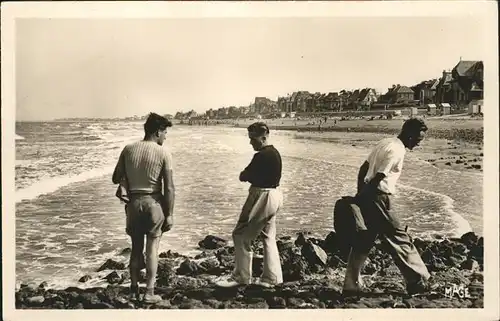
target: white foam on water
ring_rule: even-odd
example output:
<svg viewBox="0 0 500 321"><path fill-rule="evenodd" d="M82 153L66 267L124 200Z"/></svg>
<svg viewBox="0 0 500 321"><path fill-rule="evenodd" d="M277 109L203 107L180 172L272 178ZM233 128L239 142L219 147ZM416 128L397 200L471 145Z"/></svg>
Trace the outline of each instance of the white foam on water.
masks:
<svg viewBox="0 0 500 321"><path fill-rule="evenodd" d="M439 193L424 189L416 187L406 185L402 184L397 185L403 188L418 191L423 193L432 195L438 197L442 199L444 203L443 209L450 214L452 218L456 225L455 231L453 231L456 237L459 237L464 234L473 230L470 224L462 215L455 211L453 206L454 200L450 197L444 194Z"/></svg>
<svg viewBox="0 0 500 321"><path fill-rule="evenodd" d="M112 172L114 169L114 165L95 169L80 174L74 175L66 175L48 178L37 182L33 184L28 187L16 190L15 194L16 196L16 204L25 200L32 200L42 195L53 193L57 190L62 187L73 183L80 182L96 177L102 176Z"/></svg>

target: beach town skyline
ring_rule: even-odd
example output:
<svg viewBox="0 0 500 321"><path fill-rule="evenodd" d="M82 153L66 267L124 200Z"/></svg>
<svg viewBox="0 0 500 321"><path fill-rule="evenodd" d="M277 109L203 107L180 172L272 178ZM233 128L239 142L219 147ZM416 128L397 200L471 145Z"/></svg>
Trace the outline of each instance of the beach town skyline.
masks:
<svg viewBox="0 0 500 321"><path fill-rule="evenodd" d="M423 80L437 78L445 70L450 70L460 60L482 60L486 47L482 23L476 19L421 17L384 19L373 17L360 23L356 18L328 18L189 19L121 20L117 21L88 19L59 20L23 19L18 24L16 51L17 66L16 91L16 120L49 120L68 117L83 118L105 118L143 116L145 109L169 114L191 110L201 113L224 106L246 106L253 102L254 96L276 98L298 90L324 93L368 87L382 93L394 84L411 86Z"/></svg>

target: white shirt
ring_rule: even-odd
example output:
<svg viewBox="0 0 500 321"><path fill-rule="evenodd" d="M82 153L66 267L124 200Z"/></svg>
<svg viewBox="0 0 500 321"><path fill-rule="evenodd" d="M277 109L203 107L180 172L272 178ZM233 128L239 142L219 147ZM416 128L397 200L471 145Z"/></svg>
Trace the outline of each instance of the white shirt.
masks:
<svg viewBox="0 0 500 321"><path fill-rule="evenodd" d="M379 190L386 193L395 194L396 190L396 183L400 176L403 166L403 162L406 151L405 147L399 138L395 137L391 138L388 138L381 140L368 156L367 161L369 164L369 168L364 179L365 183L369 182L377 173L382 173L386 176L380 183L378 187Z"/></svg>

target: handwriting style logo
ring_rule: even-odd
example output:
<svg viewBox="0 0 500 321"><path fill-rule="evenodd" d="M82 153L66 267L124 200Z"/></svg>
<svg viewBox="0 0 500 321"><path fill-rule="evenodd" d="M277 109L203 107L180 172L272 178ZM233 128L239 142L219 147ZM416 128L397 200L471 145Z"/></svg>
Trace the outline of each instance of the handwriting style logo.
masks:
<svg viewBox="0 0 500 321"><path fill-rule="evenodd" d="M468 287L463 284L446 284L445 287L445 297L450 298L450 299L456 296L457 297L462 299L471 297L469 291Z"/></svg>

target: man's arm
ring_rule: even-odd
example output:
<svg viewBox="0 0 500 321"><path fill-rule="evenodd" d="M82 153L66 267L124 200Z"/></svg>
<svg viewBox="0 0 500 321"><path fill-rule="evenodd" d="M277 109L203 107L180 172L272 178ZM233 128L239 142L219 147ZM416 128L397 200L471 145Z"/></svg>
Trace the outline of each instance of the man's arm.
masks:
<svg viewBox="0 0 500 321"><path fill-rule="evenodd" d="M243 182L252 182L252 179L254 175L254 168L255 168L258 161L258 157L259 153L255 153L249 165L240 173L239 180Z"/></svg>
<svg viewBox="0 0 500 321"><path fill-rule="evenodd" d="M383 162L378 166L377 171L375 175L371 180L364 184L363 191L376 191L381 181L389 174L392 169L398 162L402 161L401 157L394 150L390 150L385 157ZM358 185L360 178L358 175ZM365 163L368 164L368 162ZM368 166L367 169L368 171ZM359 184L358 187L359 189Z"/></svg>
<svg viewBox="0 0 500 321"><path fill-rule="evenodd" d="M125 174L125 169L124 154L124 150L122 150L121 155L120 153L119 159L113 173L112 178L112 182L115 184L119 184L124 176Z"/></svg>
<svg viewBox="0 0 500 321"><path fill-rule="evenodd" d="M364 179L365 178L369 168L369 164L368 161L365 161L361 166L358 173L357 184L357 190L358 194L360 193L365 184Z"/></svg>
<svg viewBox="0 0 500 321"><path fill-rule="evenodd" d="M174 204L175 200L175 189L173 179L173 172L171 158L169 154L166 154L164 162L164 165L162 169L163 178L164 202L164 213L165 217L173 215Z"/></svg>

